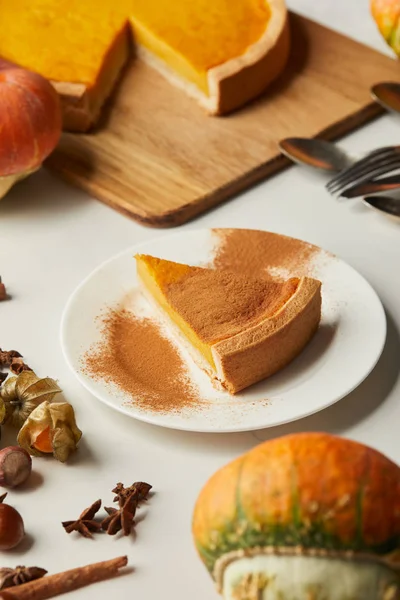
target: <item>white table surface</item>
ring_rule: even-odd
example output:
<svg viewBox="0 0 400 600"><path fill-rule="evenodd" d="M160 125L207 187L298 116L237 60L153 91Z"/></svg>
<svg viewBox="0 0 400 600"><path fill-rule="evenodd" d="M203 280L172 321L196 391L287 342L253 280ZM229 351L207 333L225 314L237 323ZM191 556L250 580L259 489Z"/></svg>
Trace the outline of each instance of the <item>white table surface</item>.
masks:
<svg viewBox="0 0 400 600"><path fill-rule="evenodd" d="M347 436L374 446L395 460L400 461L399 427L400 415L400 277L400 223L372 211L359 202L337 203L324 190L321 177L296 167L284 172L181 228L186 230L201 227L257 227L305 239L339 255L363 274L378 292L388 313L388 342L377 368L357 390L328 410L288 426L244 434L204 435L165 430L134 421L103 406L80 386L67 367L60 350L59 329L61 313L72 290L99 263L132 244L159 236L168 236L170 231L145 228L42 171L16 187L0 204L0 272L13 298L0 305L0 346L20 350L37 373L58 378L66 399L74 405L79 425L84 433L80 448L68 465L37 458L33 464L36 474L27 490L10 492L9 500L23 515L28 536L19 549L1 555L1 566L38 565L54 572L127 553L135 572L113 581L101 583L70 594L68 598L96 600L110 597L152 599L162 597L177 600L211 600L218 597L193 548L190 529L192 509L200 488L216 469L261 441L290 432L322 430ZM98 536L92 541L73 535L67 536L59 522L77 517L81 510L100 497L110 506L111 489L118 480L129 484L140 479L153 483L156 494L149 503L146 518L137 525L137 540ZM289 7L388 53L369 15L367 0L291 0ZM400 140L400 119L385 116L342 141L346 149L360 151Z"/></svg>

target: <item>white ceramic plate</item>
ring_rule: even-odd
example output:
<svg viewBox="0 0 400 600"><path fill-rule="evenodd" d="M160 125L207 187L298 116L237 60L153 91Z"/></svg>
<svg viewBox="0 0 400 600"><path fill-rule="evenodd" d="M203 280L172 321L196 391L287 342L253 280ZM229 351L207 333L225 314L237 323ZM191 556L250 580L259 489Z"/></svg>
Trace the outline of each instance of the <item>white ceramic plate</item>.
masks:
<svg viewBox="0 0 400 600"><path fill-rule="evenodd" d="M216 237L210 229L176 233L130 248L101 265L82 282L69 299L62 318L61 333L62 348L68 364L79 380L95 397L115 409L129 416L160 426L200 432L231 432L265 428L291 422L326 408L345 396L361 383L375 366L383 349L386 336L386 320L381 302L367 281L351 267L332 255L322 251L314 261L311 274L323 282L323 303L321 325L313 340L296 360L276 375L253 386L236 396L214 390L207 376L188 359L192 378L196 380L203 401L200 409L184 408L179 412L159 413L136 406L134 401L111 383L95 380L82 370L81 360L84 353L101 339L96 317L104 310L105 305L116 305L133 290L136 284L135 262L132 257L136 252L147 253L167 259L195 265L209 261L215 248Z"/></svg>

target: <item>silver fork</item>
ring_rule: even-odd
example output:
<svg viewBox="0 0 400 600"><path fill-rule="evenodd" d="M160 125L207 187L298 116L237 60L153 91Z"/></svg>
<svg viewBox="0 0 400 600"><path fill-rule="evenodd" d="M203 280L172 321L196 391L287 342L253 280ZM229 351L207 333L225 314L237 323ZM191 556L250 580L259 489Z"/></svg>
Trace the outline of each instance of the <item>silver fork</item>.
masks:
<svg viewBox="0 0 400 600"><path fill-rule="evenodd" d="M333 195L341 195L344 190L357 184L365 183L375 178L400 168L400 146L388 146L373 151L363 158L359 160L342 171L330 180L326 185L327 190Z"/></svg>

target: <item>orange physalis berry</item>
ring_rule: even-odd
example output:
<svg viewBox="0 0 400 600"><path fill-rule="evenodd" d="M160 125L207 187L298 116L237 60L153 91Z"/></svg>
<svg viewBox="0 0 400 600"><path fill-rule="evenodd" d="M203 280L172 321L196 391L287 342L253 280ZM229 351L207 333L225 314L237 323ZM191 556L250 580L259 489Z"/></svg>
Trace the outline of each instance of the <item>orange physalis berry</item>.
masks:
<svg viewBox="0 0 400 600"><path fill-rule="evenodd" d="M20 430L17 437L18 444L29 452L32 456L45 456L52 455L58 460L62 462L66 462L71 453L76 450L77 446L82 434L76 424L74 409L68 402L55 402L43 401L30 413Z"/></svg>
<svg viewBox="0 0 400 600"><path fill-rule="evenodd" d="M50 425L37 435L37 436L33 444L32 443L33 447L42 452L47 453L52 453L53 449L50 434Z"/></svg>

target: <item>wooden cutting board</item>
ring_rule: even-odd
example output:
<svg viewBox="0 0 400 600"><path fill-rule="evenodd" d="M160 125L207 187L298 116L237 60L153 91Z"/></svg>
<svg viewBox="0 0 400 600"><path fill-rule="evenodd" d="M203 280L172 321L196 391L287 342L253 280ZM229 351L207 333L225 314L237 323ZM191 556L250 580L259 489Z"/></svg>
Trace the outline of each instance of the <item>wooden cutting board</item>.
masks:
<svg viewBox="0 0 400 600"><path fill-rule="evenodd" d="M333 140L382 113L380 107L371 101L369 87L379 81L397 79L400 72L398 62L298 15L291 15L293 48L289 66L283 77L268 92L265 96L232 115L218 118L205 115L200 107L152 69L138 60L133 60L122 77L121 82L105 111L103 121L96 132L89 135L64 134L59 146L47 162L47 166L67 180L116 209L149 226L164 227L179 225L287 166L289 162L278 152L277 141L288 136L319 136Z"/></svg>

